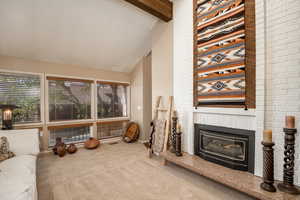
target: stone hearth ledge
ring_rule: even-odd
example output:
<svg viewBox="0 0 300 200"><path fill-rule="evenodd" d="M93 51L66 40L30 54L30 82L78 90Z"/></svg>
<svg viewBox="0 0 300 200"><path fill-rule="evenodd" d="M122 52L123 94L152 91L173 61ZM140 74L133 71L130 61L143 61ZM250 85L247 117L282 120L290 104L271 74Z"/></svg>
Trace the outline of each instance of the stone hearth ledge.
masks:
<svg viewBox="0 0 300 200"><path fill-rule="evenodd" d="M263 200L300 200L300 195L296 196L281 192L277 188L277 192L273 193L268 192L261 189L260 185L263 179L252 174L247 172L230 169L207 161L197 156L191 155L184 153L182 157L178 157L174 154L170 152L164 152L160 155L165 159L164 165L168 163L166 162L170 162L192 171L198 174L208 178L232 188L248 195L255 198ZM277 186L277 182L275 185Z"/></svg>

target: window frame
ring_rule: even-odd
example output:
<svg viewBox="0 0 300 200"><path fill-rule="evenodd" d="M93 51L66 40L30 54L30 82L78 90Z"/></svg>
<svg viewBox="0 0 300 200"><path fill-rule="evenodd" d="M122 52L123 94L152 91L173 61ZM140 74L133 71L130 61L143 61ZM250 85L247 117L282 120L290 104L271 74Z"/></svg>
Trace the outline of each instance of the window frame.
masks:
<svg viewBox="0 0 300 200"><path fill-rule="evenodd" d="M89 122L85 123L73 123L67 124L69 123L59 124L47 125L48 136L47 137L47 144L48 148L54 147L50 145L51 135L51 131L55 130L59 130L71 128L89 127L90 137L94 137L94 130L95 130L94 126L94 122ZM71 142L74 144L80 144L84 142L82 142ZM96 128L97 130L97 127Z"/></svg>
<svg viewBox="0 0 300 200"><path fill-rule="evenodd" d="M131 121L128 119L122 119L124 120L119 119L121 120L106 121L102 121L96 122L96 132L97 130L96 134L96 138L100 140L104 140L112 138L116 138L114 136L112 137L103 138L101 139L98 134L98 126L103 124L107 124L120 123L128 123ZM120 136L115 136L118 137Z"/></svg>
<svg viewBox="0 0 300 200"><path fill-rule="evenodd" d="M95 118L97 123L100 122L108 122L124 120L130 120L131 116L131 106L130 108L131 102L131 87L130 82L113 81L109 80L104 80L98 79L96 80L95 81ZM98 118L98 99L96 93L97 95L98 89L98 83L102 83L100 82L105 83L118 84L122 85L126 84L127 86L127 98L126 96L127 104L127 116L125 117L120 117L102 118Z"/></svg>
<svg viewBox="0 0 300 200"><path fill-rule="evenodd" d="M40 111L41 113L40 118L40 122L34 123L30 123L14 124L15 129L24 129L37 128L40 130L41 142L43 149L49 149L49 143L50 131L51 127L58 126L62 126L75 127L81 124L84 125L88 123L90 124L90 129L91 137L97 137L97 124L103 122L109 122L130 121L131 117L131 86L130 82L122 81L118 81L98 79L93 78L79 77L66 75L45 73L37 72L33 72L3 69L0 66L0 72L14 73L19 74L38 75L40 78ZM91 81L91 119L77 120L49 121L50 114L49 111L49 82L46 77L55 77L69 79L84 80ZM104 82L120 84L127 84L127 117L99 118L98 119L97 109L98 105L97 92L97 82Z"/></svg>
<svg viewBox="0 0 300 200"><path fill-rule="evenodd" d="M83 77L68 76L53 74L45 74L45 78L44 76L45 82L45 102L46 108L45 113L46 125L49 126L54 125L75 124L87 122L94 122L94 108L93 110L94 104L94 95L95 97L94 91L95 79L81 78ZM72 79L80 81L80 80L84 80L91 81L91 118L89 119L69 120L66 120L50 121L50 117L49 100L49 80L46 78L49 77L56 77L64 79Z"/></svg>
<svg viewBox="0 0 300 200"><path fill-rule="evenodd" d="M105 80L99 79L91 79L80 77L68 76L53 74L45 74L44 78L45 84L44 83L45 89L45 125L48 132L47 137L46 135L47 141L47 147L49 148L50 135L50 131L51 127L60 126L77 127L81 124L84 125L90 122L90 129L91 137L97 138L97 127L98 123L109 122L117 122L126 120L130 121L131 107L130 109L131 101L131 89L130 82L112 81ZM55 77L69 79L85 80L92 81L91 86L91 119L77 120L50 121L49 102L49 82L47 77ZM119 84L124 84L128 85L127 88L127 117L118 117L112 118L98 119L98 106L97 91L98 93L97 84L99 82L107 82Z"/></svg>
<svg viewBox="0 0 300 200"><path fill-rule="evenodd" d="M0 69L0 72L5 73L25 74L30 75L35 75L40 77L40 114L41 112L40 118L40 122L18 123L14 123L14 127L18 128L27 127L38 127L38 128L42 127L45 122L45 114L44 116L45 110L45 103L44 105L45 99L45 92L44 88L45 84L44 75L43 73L27 72L22 71L12 70Z"/></svg>

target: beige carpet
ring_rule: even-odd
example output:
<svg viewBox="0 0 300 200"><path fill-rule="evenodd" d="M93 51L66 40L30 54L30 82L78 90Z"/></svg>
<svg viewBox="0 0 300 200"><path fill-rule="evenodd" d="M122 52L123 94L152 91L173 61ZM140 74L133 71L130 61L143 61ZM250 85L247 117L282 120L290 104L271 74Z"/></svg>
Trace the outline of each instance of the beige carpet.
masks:
<svg viewBox="0 0 300 200"><path fill-rule="evenodd" d="M113 145L106 144L97 149L92 151L81 149L74 155L68 155L62 158L49 154L40 157L38 161L38 186L39 200L203 200L236 200L251 199L251 198L212 181L181 168L174 165L162 166L159 158L149 159L146 156L146 150L142 144L127 144L121 143Z"/></svg>

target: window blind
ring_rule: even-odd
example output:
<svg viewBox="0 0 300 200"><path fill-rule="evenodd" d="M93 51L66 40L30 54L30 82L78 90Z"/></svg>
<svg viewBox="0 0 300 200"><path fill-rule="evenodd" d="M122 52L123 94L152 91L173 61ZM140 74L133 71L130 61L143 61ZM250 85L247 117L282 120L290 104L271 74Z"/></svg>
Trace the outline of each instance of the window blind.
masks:
<svg viewBox="0 0 300 200"><path fill-rule="evenodd" d="M127 111L128 107L127 102L127 95L128 84L109 83L105 82L98 82L97 85L97 101L98 117L99 119L104 118L125 117L129 116L128 115Z"/></svg>
<svg viewBox="0 0 300 200"><path fill-rule="evenodd" d="M12 104L21 107L13 111L14 121L16 123L33 123L41 121L40 104L40 94L41 90L40 85L40 76L36 75L17 73L0 72L0 104ZM0 118L2 118L2 115L0 115Z"/></svg>
<svg viewBox="0 0 300 200"><path fill-rule="evenodd" d="M47 78L49 86L49 117L50 121L58 121L87 119L91 119L91 82L84 81L72 79L73 80L67 79L51 79Z"/></svg>

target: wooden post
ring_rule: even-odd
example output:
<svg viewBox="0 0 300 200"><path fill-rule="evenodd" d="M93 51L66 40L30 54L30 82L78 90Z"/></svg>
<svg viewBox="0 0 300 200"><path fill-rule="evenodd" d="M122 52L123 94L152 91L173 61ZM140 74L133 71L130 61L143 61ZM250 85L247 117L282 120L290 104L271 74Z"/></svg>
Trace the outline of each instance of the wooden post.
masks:
<svg viewBox="0 0 300 200"><path fill-rule="evenodd" d="M173 96L170 96L169 98L169 102L168 106L169 104L167 115L167 120L165 132L165 136L164 147L163 152L166 152L168 148L168 144L170 129L171 113L173 105Z"/></svg>
<svg viewBox="0 0 300 200"><path fill-rule="evenodd" d="M273 184L274 184L274 152L273 148L274 144L273 142L267 142L263 141L262 143L263 147L263 183L260 184L261 188L269 192L276 192L276 189Z"/></svg>
<svg viewBox="0 0 300 200"><path fill-rule="evenodd" d="M294 158L295 150L295 135L297 131L297 129L293 128L284 128L285 136L285 148L284 155L285 155L284 159L284 163L283 167L284 169L283 174L284 172L283 179L283 183L278 184L278 187L281 191L292 194L300 194L300 193L299 189L295 187L294 182L294 164L295 156Z"/></svg>
<svg viewBox="0 0 300 200"><path fill-rule="evenodd" d="M176 131L177 127L177 121L178 119L176 115L173 115L172 120L172 131L170 139L170 151L173 153L177 152L176 151L176 137L177 129Z"/></svg>
<svg viewBox="0 0 300 200"><path fill-rule="evenodd" d="M182 134L181 132L176 132L176 156L180 157L181 156L182 156L181 142L181 138Z"/></svg>

